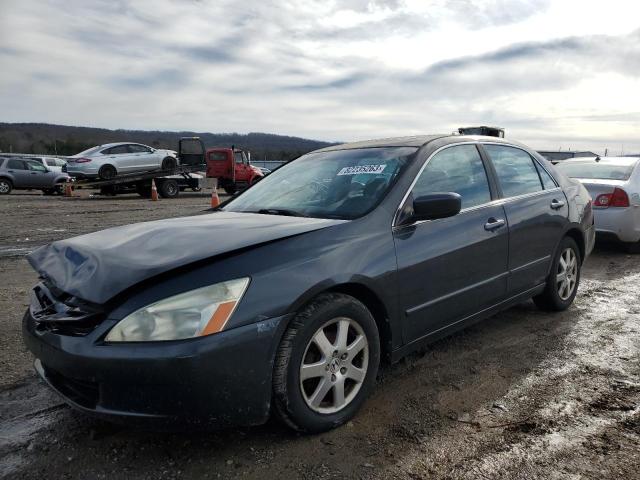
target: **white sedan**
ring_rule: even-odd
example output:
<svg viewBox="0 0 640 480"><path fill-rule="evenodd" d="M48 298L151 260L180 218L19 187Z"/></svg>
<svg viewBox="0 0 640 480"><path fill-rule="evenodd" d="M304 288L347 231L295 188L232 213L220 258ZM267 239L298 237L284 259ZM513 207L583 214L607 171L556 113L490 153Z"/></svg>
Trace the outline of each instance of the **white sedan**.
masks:
<svg viewBox="0 0 640 480"><path fill-rule="evenodd" d="M596 232L600 238L624 242L630 252L640 253L640 166L640 158L634 157L591 157L571 159L559 162L554 167L566 175L579 181L587 188L593 200L593 204Z"/></svg>
<svg viewBox="0 0 640 480"><path fill-rule="evenodd" d="M169 171L174 170L179 163L175 151L171 150L156 149L142 144L123 142L119 142L94 147L67 158L66 172L72 177L81 178L97 178L108 180L113 178L120 174L145 171L162 170Z"/></svg>

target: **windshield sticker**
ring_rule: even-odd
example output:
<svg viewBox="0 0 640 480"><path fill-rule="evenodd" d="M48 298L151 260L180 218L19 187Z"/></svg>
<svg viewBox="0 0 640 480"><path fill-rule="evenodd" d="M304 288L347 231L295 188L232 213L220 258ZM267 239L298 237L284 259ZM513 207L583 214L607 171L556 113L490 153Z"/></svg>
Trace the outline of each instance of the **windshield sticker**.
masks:
<svg viewBox="0 0 640 480"><path fill-rule="evenodd" d="M339 176L346 175L369 174L379 174L383 172L386 167L386 163L382 165L366 165L346 167L340 170L337 174Z"/></svg>

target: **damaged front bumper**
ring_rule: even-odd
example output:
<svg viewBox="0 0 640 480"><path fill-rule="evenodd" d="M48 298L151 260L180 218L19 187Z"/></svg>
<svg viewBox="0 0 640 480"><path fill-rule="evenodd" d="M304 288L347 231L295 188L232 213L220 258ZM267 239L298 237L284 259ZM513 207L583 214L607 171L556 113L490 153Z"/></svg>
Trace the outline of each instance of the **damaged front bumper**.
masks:
<svg viewBox="0 0 640 480"><path fill-rule="evenodd" d="M219 425L229 424L252 425L264 423L268 418L270 411L272 371L275 354L287 317L271 318L209 336L180 341L118 344L106 344L102 339L115 322L105 319L88 332L53 328L45 321L35 318L31 309L25 313L23 321L23 334L26 345L36 358L35 367L40 376L73 407L91 414L114 420L149 419Z"/></svg>

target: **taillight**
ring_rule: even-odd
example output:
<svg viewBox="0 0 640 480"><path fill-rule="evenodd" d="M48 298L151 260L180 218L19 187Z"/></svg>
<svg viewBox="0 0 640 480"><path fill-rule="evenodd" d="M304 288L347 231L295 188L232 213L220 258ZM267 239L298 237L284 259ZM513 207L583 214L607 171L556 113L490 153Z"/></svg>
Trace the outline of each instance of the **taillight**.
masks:
<svg viewBox="0 0 640 480"><path fill-rule="evenodd" d="M595 201L595 206L603 208L614 207L630 207L629 199L627 193L623 190L616 187L612 193L602 194L597 197Z"/></svg>
<svg viewBox="0 0 640 480"><path fill-rule="evenodd" d="M91 159L87 158L80 158L75 160L75 163L87 163L92 161Z"/></svg>

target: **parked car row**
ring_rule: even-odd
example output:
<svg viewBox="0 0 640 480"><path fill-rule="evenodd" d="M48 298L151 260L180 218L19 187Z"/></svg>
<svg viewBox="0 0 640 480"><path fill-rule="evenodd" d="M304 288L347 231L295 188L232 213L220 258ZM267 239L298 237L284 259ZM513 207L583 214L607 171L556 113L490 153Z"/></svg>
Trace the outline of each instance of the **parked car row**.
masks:
<svg viewBox="0 0 640 480"><path fill-rule="evenodd" d="M14 189L34 189L41 190L46 194L62 193L64 184L70 178L67 174L60 171L63 166L58 164L58 159L46 157L28 157L0 156L0 195L8 194Z"/></svg>

